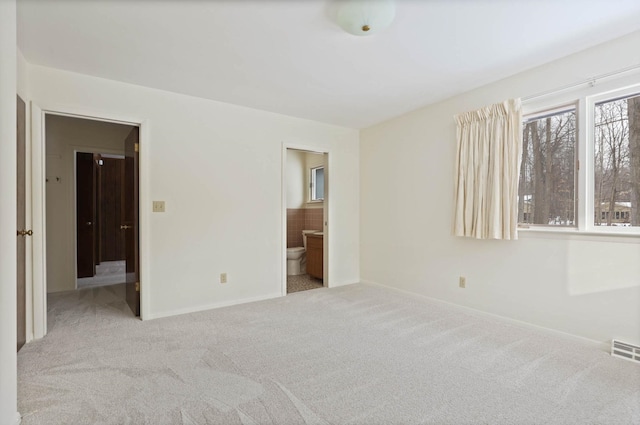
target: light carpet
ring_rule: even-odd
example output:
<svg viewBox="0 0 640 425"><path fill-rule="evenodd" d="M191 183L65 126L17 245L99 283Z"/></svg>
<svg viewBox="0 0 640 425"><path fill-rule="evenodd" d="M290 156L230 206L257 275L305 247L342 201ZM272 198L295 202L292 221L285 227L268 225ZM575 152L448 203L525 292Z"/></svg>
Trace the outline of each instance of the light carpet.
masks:
<svg viewBox="0 0 640 425"><path fill-rule="evenodd" d="M80 289L99 286L111 285L126 282L126 261L107 261L109 262L104 262L96 266L96 273L93 277L77 278L77 288Z"/></svg>
<svg viewBox="0 0 640 425"><path fill-rule="evenodd" d="M235 424L239 425L280 424L640 424L640 365L611 357L599 347L576 339L526 327L373 285L357 284L333 289L325 288L297 293L282 298L144 322L135 319L120 299L122 287L95 288L49 296L49 333L44 339L27 344L18 355L19 405L24 425L43 424Z"/></svg>

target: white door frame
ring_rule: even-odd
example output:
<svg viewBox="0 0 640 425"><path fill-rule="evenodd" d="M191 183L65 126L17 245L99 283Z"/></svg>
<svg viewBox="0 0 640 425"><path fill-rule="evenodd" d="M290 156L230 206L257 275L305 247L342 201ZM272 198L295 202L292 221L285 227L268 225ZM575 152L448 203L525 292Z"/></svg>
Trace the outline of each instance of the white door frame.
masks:
<svg viewBox="0 0 640 425"><path fill-rule="evenodd" d="M31 101L31 164L33 239L32 243L33 259L32 301L31 309L33 316L33 335L35 339L41 338L47 334L47 306L46 297L47 293L46 262L46 195L45 179L46 163L46 145L45 118L47 114L67 116L136 126L140 128L139 195L139 239L141 303L141 320L150 315L149 306L150 298L148 284L146 278L149 274L149 234L148 227L149 171L147 165L149 161L149 120L113 113L97 112L81 108L76 108L63 105L48 105Z"/></svg>
<svg viewBox="0 0 640 425"><path fill-rule="evenodd" d="M287 190L287 151L288 149L318 154L323 154L325 158L325 196L323 208L323 277L324 287L331 287L331 282L329 270L329 247L331 223L329 219L330 211L330 191L331 159L330 150L322 147L296 144L284 142L282 146L282 212L281 216L282 222L282 240L281 261L282 279L281 292L283 296L287 296L287 200L286 196Z"/></svg>

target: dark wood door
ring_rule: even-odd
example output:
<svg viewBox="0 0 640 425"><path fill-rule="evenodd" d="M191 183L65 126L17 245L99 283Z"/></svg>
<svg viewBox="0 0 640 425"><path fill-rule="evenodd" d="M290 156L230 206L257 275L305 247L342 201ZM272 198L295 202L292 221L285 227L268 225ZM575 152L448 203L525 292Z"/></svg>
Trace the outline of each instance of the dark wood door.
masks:
<svg viewBox="0 0 640 425"><path fill-rule="evenodd" d="M76 157L76 203L77 211L76 215L77 219L77 278L90 277L95 275L96 254L95 249L96 193L95 194L96 166L92 153L77 152Z"/></svg>
<svg viewBox="0 0 640 425"><path fill-rule="evenodd" d="M102 157L102 166L99 167L100 172L99 187L99 206L98 210L99 214L100 232L100 261L120 261L126 259L124 250L125 244L124 237L126 233L120 230L121 221L122 201L122 194L124 175L124 166L125 160L121 158Z"/></svg>
<svg viewBox="0 0 640 425"><path fill-rule="evenodd" d="M138 317L140 313L139 254L139 221L138 217L139 195L138 179L139 169L139 156L138 152L139 140L139 130L136 126L130 132L125 141L124 187L122 191L123 198L122 205L122 212L121 231L124 232L126 265L126 300L133 313Z"/></svg>
<svg viewBox="0 0 640 425"><path fill-rule="evenodd" d="M17 237L17 350L19 351L26 341L26 243L25 238L28 236L24 233L26 224L25 183L25 132L26 128L25 113L25 102L19 97L17 97L17 228L18 232Z"/></svg>

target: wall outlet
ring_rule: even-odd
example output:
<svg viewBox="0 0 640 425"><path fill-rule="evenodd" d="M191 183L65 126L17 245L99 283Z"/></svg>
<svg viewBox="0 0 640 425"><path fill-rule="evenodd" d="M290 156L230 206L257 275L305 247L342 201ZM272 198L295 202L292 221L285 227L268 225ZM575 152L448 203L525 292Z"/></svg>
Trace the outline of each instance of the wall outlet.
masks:
<svg viewBox="0 0 640 425"><path fill-rule="evenodd" d="M163 201L153 201L153 205L152 203L153 208L153 212L165 212L165 202Z"/></svg>
<svg viewBox="0 0 640 425"><path fill-rule="evenodd" d="M460 276L459 279L459 287L462 288L466 288L466 277L462 276Z"/></svg>
<svg viewBox="0 0 640 425"><path fill-rule="evenodd" d="M223 284L227 283L227 273L221 273L220 276L220 283Z"/></svg>

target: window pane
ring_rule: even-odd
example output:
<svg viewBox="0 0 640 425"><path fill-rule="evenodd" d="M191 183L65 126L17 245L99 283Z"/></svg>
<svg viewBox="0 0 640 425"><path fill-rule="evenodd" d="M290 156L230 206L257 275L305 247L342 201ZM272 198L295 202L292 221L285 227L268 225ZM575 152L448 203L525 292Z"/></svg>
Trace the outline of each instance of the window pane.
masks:
<svg viewBox="0 0 640 425"><path fill-rule="evenodd" d="M594 223L598 226L640 226L640 210L638 206L640 199L640 96L634 96L600 103L595 105L595 124L594 133L595 147L594 156L595 162L594 171L595 175L594 200Z"/></svg>
<svg viewBox="0 0 640 425"><path fill-rule="evenodd" d="M313 171L315 171L315 181L314 200L320 200L324 199L324 168L317 168Z"/></svg>
<svg viewBox="0 0 640 425"><path fill-rule="evenodd" d="M519 223L561 226L575 226L575 167L576 117L575 108L524 121L523 128L523 151L519 187Z"/></svg>

